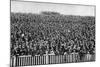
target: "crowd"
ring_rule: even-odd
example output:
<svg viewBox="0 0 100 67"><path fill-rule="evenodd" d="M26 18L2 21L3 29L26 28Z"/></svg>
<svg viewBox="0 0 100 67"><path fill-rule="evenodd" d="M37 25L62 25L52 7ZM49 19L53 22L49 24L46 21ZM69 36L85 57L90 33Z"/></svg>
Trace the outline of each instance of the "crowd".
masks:
<svg viewBox="0 0 100 67"><path fill-rule="evenodd" d="M70 16L59 14L60 13L50 12L44 12L40 14L35 14L15 13L11 13L11 54L12 56L31 55L33 56L38 55L42 55L46 54L47 51L49 55L50 54L53 52L56 55L64 55L65 53L69 54L73 53L77 53L80 54L80 55L89 53L90 54L95 54L95 17L89 16L74 16L68 15Z"/></svg>

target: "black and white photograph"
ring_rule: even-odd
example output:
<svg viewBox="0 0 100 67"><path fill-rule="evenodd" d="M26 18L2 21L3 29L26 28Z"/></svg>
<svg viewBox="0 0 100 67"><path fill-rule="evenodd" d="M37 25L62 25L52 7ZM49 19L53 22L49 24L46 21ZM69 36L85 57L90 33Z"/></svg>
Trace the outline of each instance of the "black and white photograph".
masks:
<svg viewBox="0 0 100 67"><path fill-rule="evenodd" d="M62 3L55 3L45 2L27 1L13 1L11 0L10 7L10 67L18 67L31 66L40 65L59 64L75 63L84 62L94 62L95 60L96 52L95 45L96 47L95 40L95 5L72 4Z"/></svg>

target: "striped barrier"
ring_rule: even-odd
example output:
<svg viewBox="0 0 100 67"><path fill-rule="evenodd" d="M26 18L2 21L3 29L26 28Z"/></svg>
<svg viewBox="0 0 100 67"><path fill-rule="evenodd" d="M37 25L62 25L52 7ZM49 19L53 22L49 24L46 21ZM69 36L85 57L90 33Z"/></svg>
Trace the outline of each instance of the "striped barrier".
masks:
<svg viewBox="0 0 100 67"><path fill-rule="evenodd" d="M46 64L46 56L35 56L33 57L29 56L31 57L27 56L25 57L17 57L16 60L16 66L25 66L38 65Z"/></svg>
<svg viewBox="0 0 100 67"><path fill-rule="evenodd" d="M15 57L11 57L11 59L10 63L11 67L15 67L18 66L16 67L21 66L28 66L37 65L50 64L55 64L64 63L68 63L81 62L94 61L95 61L95 55L85 55L84 59L82 60L80 60L80 58L78 54L71 54L69 55L50 55L36 56L21 56Z"/></svg>

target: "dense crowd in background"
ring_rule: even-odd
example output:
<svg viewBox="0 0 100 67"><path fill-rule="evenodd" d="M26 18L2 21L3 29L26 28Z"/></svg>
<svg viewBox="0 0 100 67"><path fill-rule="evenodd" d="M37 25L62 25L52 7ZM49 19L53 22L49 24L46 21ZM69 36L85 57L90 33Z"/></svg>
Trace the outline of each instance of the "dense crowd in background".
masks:
<svg viewBox="0 0 100 67"><path fill-rule="evenodd" d="M46 54L47 51L48 53L48 54L61 55L74 53L83 54L95 54L95 17L91 16L81 16L65 15L55 12L41 12L40 14L22 13L11 13L11 55L13 56L30 55L34 56L37 55L42 55Z"/></svg>

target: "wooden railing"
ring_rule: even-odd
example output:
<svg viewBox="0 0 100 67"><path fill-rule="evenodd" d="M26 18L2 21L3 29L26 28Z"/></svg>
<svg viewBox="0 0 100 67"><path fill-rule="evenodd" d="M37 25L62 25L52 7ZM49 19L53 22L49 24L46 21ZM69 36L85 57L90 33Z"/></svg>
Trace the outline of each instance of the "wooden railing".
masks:
<svg viewBox="0 0 100 67"><path fill-rule="evenodd" d="M80 56L77 54L72 54L68 55L50 55L36 56L22 56L14 57L16 56L11 57L11 64L10 62L11 67L16 67L20 66L18 67L23 66L28 66L37 65L50 64L54 64L65 63L69 63L82 62L95 61L95 55L90 55L86 54L83 58L84 59L80 60Z"/></svg>

